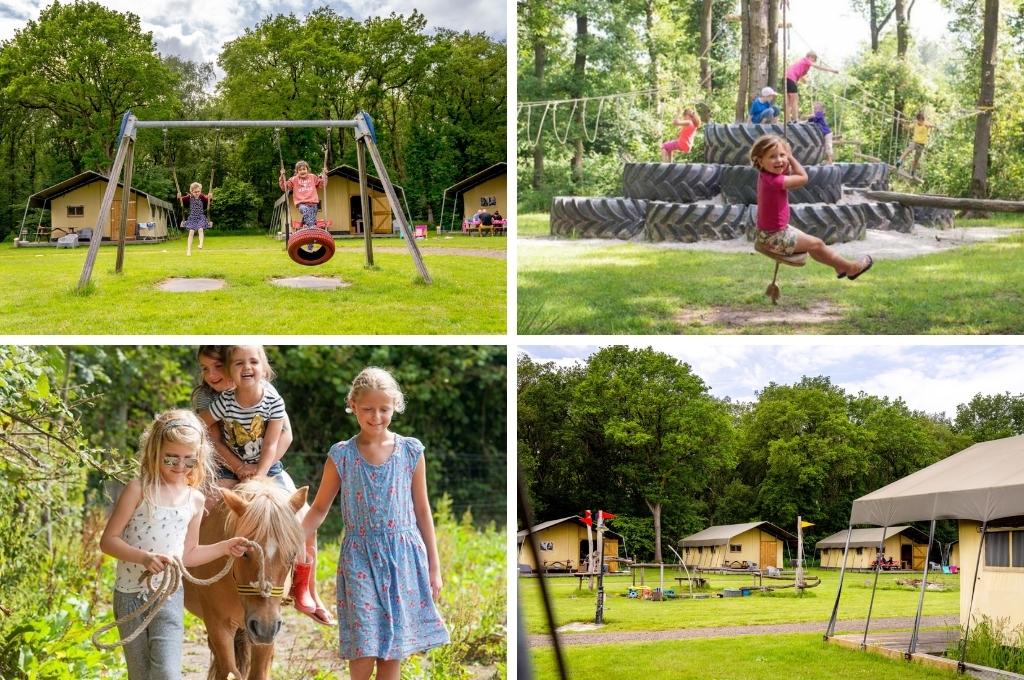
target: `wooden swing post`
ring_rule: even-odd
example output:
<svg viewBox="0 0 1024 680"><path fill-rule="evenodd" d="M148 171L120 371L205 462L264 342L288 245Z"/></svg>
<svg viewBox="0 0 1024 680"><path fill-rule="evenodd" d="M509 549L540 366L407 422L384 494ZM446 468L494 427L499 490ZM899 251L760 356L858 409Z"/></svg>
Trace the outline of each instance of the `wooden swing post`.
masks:
<svg viewBox="0 0 1024 680"><path fill-rule="evenodd" d="M955 198L935 195L880 191L867 191L863 194L866 199L883 202L896 202L904 205L969 210L1024 213L1024 201L1013 201L990 199L962 198Z"/></svg>

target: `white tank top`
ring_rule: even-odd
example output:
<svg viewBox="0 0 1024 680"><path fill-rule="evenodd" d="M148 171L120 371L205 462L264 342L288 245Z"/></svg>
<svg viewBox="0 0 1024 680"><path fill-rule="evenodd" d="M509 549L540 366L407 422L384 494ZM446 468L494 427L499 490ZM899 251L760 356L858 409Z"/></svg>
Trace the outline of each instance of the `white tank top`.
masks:
<svg viewBox="0 0 1024 680"><path fill-rule="evenodd" d="M186 502L180 505L169 507L152 505L145 501L139 504L125 528L121 536L132 547L155 553L182 556L187 529L192 517L192 489L190 488ZM149 589L145 583L140 583L139 578L146 570L143 565L119 560L117 564L115 589L121 592L134 593ZM154 581L154 585L160 583L163 575L161 573Z"/></svg>

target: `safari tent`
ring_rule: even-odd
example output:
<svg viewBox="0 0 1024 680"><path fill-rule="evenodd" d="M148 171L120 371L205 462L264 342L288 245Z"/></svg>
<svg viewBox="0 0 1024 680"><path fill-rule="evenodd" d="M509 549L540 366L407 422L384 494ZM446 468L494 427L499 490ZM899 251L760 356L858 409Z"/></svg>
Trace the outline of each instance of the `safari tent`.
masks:
<svg viewBox="0 0 1024 680"><path fill-rule="evenodd" d="M367 221L363 219L360 194L358 170L351 166L343 165L328 171L327 196L323 197L323 189L320 190L321 202L319 218L331 220L330 232L335 235L361 235ZM371 215L368 221L374 235L392 235L393 215L382 183L377 177L367 174L368 199ZM274 203L273 224L278 226L278 233L284 234L284 209L285 197L283 193ZM288 213L293 223L302 219L289 193L288 200ZM409 212L404 189L395 183L394 188L407 216Z"/></svg>
<svg viewBox="0 0 1024 680"><path fill-rule="evenodd" d="M786 541L797 541L795 536L768 522L760 522L712 526L679 541L683 560L688 567L719 568L723 567L746 568L755 564L761 569L769 567L782 567L784 563L784 549Z"/></svg>
<svg viewBox="0 0 1024 680"><path fill-rule="evenodd" d="M887 560L891 558L899 568L918 570L922 569L928 552L928 539L926 535L913 527L905 525L885 528L869 528L855 529L850 537L849 554L846 567L867 569L872 568L884 531L883 559ZM815 549L820 552L820 567L827 569L838 569L843 563L843 555L848 531L844 530L836 533L816 543Z"/></svg>
<svg viewBox="0 0 1024 680"><path fill-rule="evenodd" d="M449 228L455 230L461 228L461 220L471 218L480 208L484 208L489 212L500 211L503 215L508 216L507 189L507 164L501 161L445 189L442 198L442 213L438 224L443 226L445 205L449 198L452 200L450 223ZM462 209L461 216L458 212L460 195L462 199Z"/></svg>
<svg viewBox="0 0 1024 680"><path fill-rule="evenodd" d="M108 177L93 171L86 171L44 189L29 196L25 210L25 218L30 208L40 209L40 220L35 224L27 224L24 217L17 243L51 242L70 234L80 234L84 241L96 226L102 199L108 185ZM167 238L168 223L174 224L175 209L172 204L134 188L130 192L126 224L126 237L127 241L157 240ZM108 218L103 220L103 240L117 240L121 211L123 184L118 184ZM50 214L48 223L42 221L42 211L48 209Z"/></svg>
<svg viewBox="0 0 1024 680"><path fill-rule="evenodd" d="M533 528L540 550L542 571L579 571L581 563L585 565L589 550L587 538L587 527L582 518L574 515L537 524ZM617 559L622 538L616 532L606 529L604 533L604 556L609 572L619 571ZM526 529L517 533L519 563L528 566L534 572L539 571L537 562L530 547L526 543ZM596 531L592 530L596 550Z"/></svg>
<svg viewBox="0 0 1024 680"><path fill-rule="evenodd" d="M904 521L959 520L960 626L974 625L979 616L1007 619L1009 629L1024 625L1024 436L1015 436L976 444L854 501L849 525L862 524L891 527ZM834 613L826 635L835 631ZM838 603L842 590L842 575L837 598ZM926 560L922 573L930 566Z"/></svg>

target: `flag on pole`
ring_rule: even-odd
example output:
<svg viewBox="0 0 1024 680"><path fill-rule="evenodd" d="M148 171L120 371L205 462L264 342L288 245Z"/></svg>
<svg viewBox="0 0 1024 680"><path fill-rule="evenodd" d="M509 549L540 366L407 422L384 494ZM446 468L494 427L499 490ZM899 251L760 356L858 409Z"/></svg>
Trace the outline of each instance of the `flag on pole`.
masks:
<svg viewBox="0 0 1024 680"><path fill-rule="evenodd" d="M590 510L586 510L584 516L582 520L588 527L592 526L593 522L592 518L592 514Z"/></svg>
<svg viewBox="0 0 1024 680"><path fill-rule="evenodd" d="M801 521L800 526L802 527L800 528L805 528L813 526L815 526L815 524L807 521Z"/></svg>
<svg viewBox="0 0 1024 680"><path fill-rule="evenodd" d="M601 519L608 520L612 519L616 517L616 515L606 511L599 510L599 521Z"/></svg>

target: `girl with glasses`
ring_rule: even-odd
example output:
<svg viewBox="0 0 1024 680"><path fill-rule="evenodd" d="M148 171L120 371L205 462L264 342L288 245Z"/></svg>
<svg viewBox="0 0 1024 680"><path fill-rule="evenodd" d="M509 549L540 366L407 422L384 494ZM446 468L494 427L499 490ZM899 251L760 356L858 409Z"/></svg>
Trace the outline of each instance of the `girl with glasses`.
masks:
<svg viewBox="0 0 1024 680"><path fill-rule="evenodd" d="M245 553L245 537L236 537L210 545L198 545L199 529L204 507L204 494L212 479L211 447L204 426L191 411L172 410L158 415L140 439L139 476L129 482L116 502L100 541L101 551L118 559L114 596L114 613L119 620L141 607L148 597L148 588L141 580L146 571L157 575L153 582L158 583L166 566L177 555L186 567L197 566L228 555L239 557ZM181 677L181 655L184 627L183 589L179 589L163 605L143 633L123 647L129 680L176 679ZM118 627L123 638L134 632L135 620Z"/></svg>

